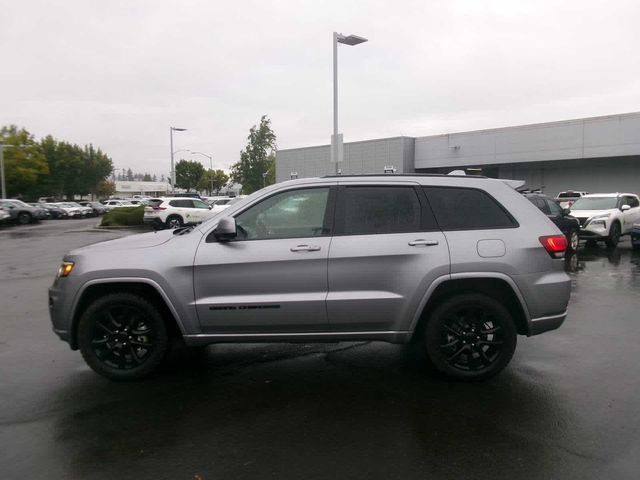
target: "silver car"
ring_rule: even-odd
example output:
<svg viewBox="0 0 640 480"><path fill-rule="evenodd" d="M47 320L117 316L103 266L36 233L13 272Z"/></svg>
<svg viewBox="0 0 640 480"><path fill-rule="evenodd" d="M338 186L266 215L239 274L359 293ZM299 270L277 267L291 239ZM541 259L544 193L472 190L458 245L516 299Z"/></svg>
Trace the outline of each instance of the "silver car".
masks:
<svg viewBox="0 0 640 480"><path fill-rule="evenodd" d="M566 318L571 284L562 264L567 239L543 213L503 181L473 176L413 175L329 177L288 181L258 191L200 225L127 237L81 248L66 255L48 297L54 332L74 349L79 349L90 368L111 379L136 379L154 372L176 337L190 347L222 342L258 342L379 340L396 343L413 343L425 351L425 358L442 373L461 380L485 379L504 369L515 351L517 334L529 336L558 328Z"/></svg>

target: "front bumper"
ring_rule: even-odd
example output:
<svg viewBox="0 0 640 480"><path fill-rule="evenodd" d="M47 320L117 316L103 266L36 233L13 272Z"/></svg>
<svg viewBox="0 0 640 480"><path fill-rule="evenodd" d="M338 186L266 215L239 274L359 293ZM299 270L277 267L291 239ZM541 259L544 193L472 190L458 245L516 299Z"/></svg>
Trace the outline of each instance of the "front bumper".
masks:
<svg viewBox="0 0 640 480"><path fill-rule="evenodd" d="M610 225L608 219L603 227L601 224L593 225L592 223L588 223L580 229L579 237L589 239L603 239L609 237L609 231Z"/></svg>

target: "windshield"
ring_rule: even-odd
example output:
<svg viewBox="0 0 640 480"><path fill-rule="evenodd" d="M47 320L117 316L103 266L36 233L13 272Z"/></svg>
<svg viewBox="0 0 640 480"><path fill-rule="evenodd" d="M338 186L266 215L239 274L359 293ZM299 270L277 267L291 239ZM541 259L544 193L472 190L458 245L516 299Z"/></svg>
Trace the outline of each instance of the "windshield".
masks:
<svg viewBox="0 0 640 480"><path fill-rule="evenodd" d="M233 198L227 205L232 206L236 206L240 207L256 198L261 197L264 193L264 189L261 189L247 196L241 196ZM217 221L220 218L229 215L229 213L226 209L216 213L200 225L202 231L208 228L212 223Z"/></svg>
<svg viewBox="0 0 640 480"><path fill-rule="evenodd" d="M617 197L581 197L571 206L571 210L598 210L613 209L617 207L617 203L618 201Z"/></svg>

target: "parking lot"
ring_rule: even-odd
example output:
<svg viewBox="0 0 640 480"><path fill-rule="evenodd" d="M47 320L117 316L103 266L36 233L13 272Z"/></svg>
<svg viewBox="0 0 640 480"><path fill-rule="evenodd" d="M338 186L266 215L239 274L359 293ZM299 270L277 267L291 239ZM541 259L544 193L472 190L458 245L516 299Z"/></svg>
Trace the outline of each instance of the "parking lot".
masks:
<svg viewBox="0 0 640 480"><path fill-rule="evenodd" d="M98 230L96 218L0 228L0 475L1 479L46 478L92 479L337 478L538 478L542 479L635 478L640 467L639 323L640 252L632 250L627 236L615 250L583 246L565 262L574 282L568 318L560 330L529 338L521 337L514 359L504 373L485 383L465 384L444 380L424 369L404 346L374 342L291 345L214 345L201 355L177 354L159 375L138 383L112 383L89 370L78 352L73 352L51 332L46 293L64 253L72 248L135 233L128 230Z"/></svg>

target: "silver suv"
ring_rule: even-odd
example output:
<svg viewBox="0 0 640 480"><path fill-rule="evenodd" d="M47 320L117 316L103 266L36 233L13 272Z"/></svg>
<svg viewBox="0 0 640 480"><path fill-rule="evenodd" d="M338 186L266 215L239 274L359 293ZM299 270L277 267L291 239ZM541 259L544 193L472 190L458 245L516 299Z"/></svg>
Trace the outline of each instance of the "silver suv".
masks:
<svg viewBox="0 0 640 480"><path fill-rule="evenodd" d="M469 176L402 175L329 177L288 181L260 190L198 226L137 235L80 248L67 255L49 292L49 306L55 334L79 351L92 369L111 379L136 379L155 371L176 337L190 347L222 342L307 342L373 340L416 344L426 352L425 359L441 372L458 379L485 379L505 368L515 351L517 334L530 336L560 327L566 317L571 281L562 268L566 239L553 223L531 203L503 181Z"/></svg>

